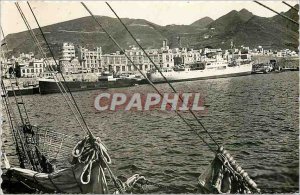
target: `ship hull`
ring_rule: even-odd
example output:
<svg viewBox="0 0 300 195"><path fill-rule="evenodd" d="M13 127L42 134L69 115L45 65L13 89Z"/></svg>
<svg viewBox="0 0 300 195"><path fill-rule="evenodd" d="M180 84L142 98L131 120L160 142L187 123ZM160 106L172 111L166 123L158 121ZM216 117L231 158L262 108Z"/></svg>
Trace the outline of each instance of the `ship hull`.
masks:
<svg viewBox="0 0 300 195"><path fill-rule="evenodd" d="M25 95L29 95L38 94L39 92L39 87L35 87L37 86L33 87L23 88L17 89L19 88L14 89L14 91L10 89L8 90L7 91L7 95L10 97L15 95L18 96L23 95L21 96Z"/></svg>
<svg viewBox="0 0 300 195"><path fill-rule="evenodd" d="M101 81L89 82L73 81L61 82L67 91L67 87L69 88L71 92L79 91L83 91L100 89L117 88L128 87L133 86L139 84L143 84L143 82L139 82L134 80L121 79L123 80L111 81ZM39 90L40 94L43 94L60 93L60 89L58 87L56 82L52 80L40 80L39 83Z"/></svg>
<svg viewBox="0 0 300 195"><path fill-rule="evenodd" d="M248 65L244 65L232 67L228 67L224 70L225 69L219 70L201 70L185 71L181 71L163 72L163 74L167 79L168 81L173 82L189 81L194 80L200 80L213 79L220 78L233 77L250 75L252 71L252 64L246 64ZM150 80L154 83L161 83L165 82L165 81L161 75L157 72L148 75Z"/></svg>

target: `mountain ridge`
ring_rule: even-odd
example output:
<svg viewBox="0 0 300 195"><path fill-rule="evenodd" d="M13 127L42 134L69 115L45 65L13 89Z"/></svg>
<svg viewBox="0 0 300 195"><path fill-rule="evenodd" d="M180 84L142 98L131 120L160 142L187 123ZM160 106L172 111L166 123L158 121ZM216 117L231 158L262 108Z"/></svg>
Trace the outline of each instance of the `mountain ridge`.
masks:
<svg viewBox="0 0 300 195"><path fill-rule="evenodd" d="M275 49L283 48L287 48L296 50L298 46L298 37L299 39L298 27L280 17L276 16L267 18L254 15L246 9L242 9L239 11L233 10L215 20L208 17L202 18L188 25L170 25L162 26L146 20L142 19L122 18L122 20L127 26L143 47L147 49L160 48L163 40L167 39L171 48L178 47L190 47L196 49L202 48L206 46L226 48L230 48L230 42L233 41L236 46L241 45L247 45L251 47L256 47L259 45L268 45ZM80 45L89 48L102 47L104 53L110 53L119 49L109 40L107 36L93 20L90 16L74 19L42 27L46 33L46 37L56 55L58 55L60 44L64 42L72 42L78 46ZM136 45L128 33L116 18L96 15L96 17L107 31L117 40L124 49L128 49L130 45ZM23 31L16 33L7 35L5 39L10 50L13 55L23 52L27 53L31 51L37 52L37 48L33 46L33 43L27 31ZM284 13L295 20L299 20L299 15L291 9ZM39 34L38 29L33 29L35 33ZM42 42L41 36L39 37Z"/></svg>
<svg viewBox="0 0 300 195"><path fill-rule="evenodd" d="M202 28L203 28L207 27L210 23L214 21L212 18L208 17L204 17L200 19L195 21L196 22L194 22L189 25L194 26L196 26Z"/></svg>

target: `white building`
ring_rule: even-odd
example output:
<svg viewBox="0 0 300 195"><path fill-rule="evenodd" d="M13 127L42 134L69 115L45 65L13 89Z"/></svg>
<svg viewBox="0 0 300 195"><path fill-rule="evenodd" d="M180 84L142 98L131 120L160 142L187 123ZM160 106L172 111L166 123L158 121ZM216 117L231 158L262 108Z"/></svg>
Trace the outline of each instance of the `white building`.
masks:
<svg viewBox="0 0 300 195"><path fill-rule="evenodd" d="M73 43L63 43L61 50L61 53L60 60L72 60L70 59L75 58L75 48Z"/></svg>
<svg viewBox="0 0 300 195"><path fill-rule="evenodd" d="M35 77L35 72L34 68L33 63L29 64L31 63L25 64L19 63L20 67L21 75L21 77L27 77L25 78L31 77L29 78L34 77Z"/></svg>
<svg viewBox="0 0 300 195"><path fill-rule="evenodd" d="M131 48L133 49L127 50L125 51L127 56L131 59L129 61L125 55L126 54L120 54L120 52L118 52L110 54L106 54L102 55L102 69L111 71L117 74L124 72L132 72L139 73L138 68L139 69L145 73L154 67L152 63L153 62L159 67L163 68L172 67L174 66L174 62L172 50L168 49L169 50L156 49L146 50L146 52L150 58L150 59L144 54L142 50L135 48ZM135 67L137 65L138 69ZM132 60L133 64L131 62Z"/></svg>
<svg viewBox="0 0 300 195"><path fill-rule="evenodd" d="M77 57L75 58L74 58L68 61L67 60L63 61L61 61L61 71L62 73L67 75L70 74L74 74L81 73L82 71L82 70L81 66Z"/></svg>
<svg viewBox="0 0 300 195"><path fill-rule="evenodd" d="M167 41L163 41L163 46L159 49L151 49L145 50L148 55L150 59L145 55L143 51L137 48L133 47L125 52L131 60L141 71L146 72L154 68L153 63L158 67L163 68L172 68L176 64L187 64L194 63L201 60L201 54L202 50L197 50L182 48L184 49L170 49L167 45ZM103 70L108 70L113 72L117 74L124 72L133 72L138 73L138 70L133 65L126 57L124 54L120 54L120 51L115 53L102 55L102 62L101 62Z"/></svg>
<svg viewBox="0 0 300 195"><path fill-rule="evenodd" d="M48 67L50 66L54 69L58 69L57 68L56 64L59 62L54 63L56 62L51 58L47 59L48 60L40 59L36 59L34 58L27 62L18 62L19 66L20 66L21 76L22 77L42 77L43 73L52 70Z"/></svg>
<svg viewBox="0 0 300 195"><path fill-rule="evenodd" d="M102 68L101 67L101 59L102 51L101 47L98 47L93 50L89 50L83 47L80 47L79 50L79 59L78 57L82 70L82 72L86 73L91 72L101 72Z"/></svg>

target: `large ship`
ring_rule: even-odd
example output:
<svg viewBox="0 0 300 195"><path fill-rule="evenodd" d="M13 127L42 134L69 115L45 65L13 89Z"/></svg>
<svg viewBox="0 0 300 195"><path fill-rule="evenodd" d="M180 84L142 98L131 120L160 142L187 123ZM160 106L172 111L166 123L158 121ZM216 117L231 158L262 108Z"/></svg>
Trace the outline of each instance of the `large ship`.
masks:
<svg viewBox="0 0 300 195"><path fill-rule="evenodd" d="M69 88L71 92L79 91L83 91L101 89L115 88L128 87L146 83L145 82L145 80L141 79L138 77L130 77L126 75L122 75L122 77L114 77L112 73L108 72L104 72L100 75L96 75L96 78L88 78L90 79L83 78L75 77L66 77L66 81L65 82L60 79L59 79L63 85L66 89ZM53 78L54 77L50 75L50 76L39 79L39 90L40 94L44 94L59 93L60 91L59 87L58 86L58 81Z"/></svg>
<svg viewBox="0 0 300 195"><path fill-rule="evenodd" d="M229 63L227 60L217 60L213 61L208 61L200 62L188 65L180 66L175 66L172 68L161 69L162 74L166 77L168 81L175 82L193 80L207 79L216 78L227 77L242 76L251 74L252 70L252 64L254 63L248 60L244 61L233 61ZM165 82L165 79L161 76L160 72L156 70L157 71L152 71L147 74L148 78L154 83Z"/></svg>

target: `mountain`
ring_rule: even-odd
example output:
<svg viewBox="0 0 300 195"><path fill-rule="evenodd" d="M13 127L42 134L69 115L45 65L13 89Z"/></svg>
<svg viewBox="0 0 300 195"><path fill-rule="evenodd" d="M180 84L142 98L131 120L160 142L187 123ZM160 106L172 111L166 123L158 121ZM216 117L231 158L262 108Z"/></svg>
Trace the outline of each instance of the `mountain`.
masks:
<svg viewBox="0 0 300 195"><path fill-rule="evenodd" d="M238 12L239 11L234 10L223 16L219 18L213 22L209 25L209 28L214 28L220 31L228 31L232 30L236 28L240 25L246 22L254 16L252 13L245 9L242 9L242 10Z"/></svg>
<svg viewBox="0 0 300 195"><path fill-rule="evenodd" d="M219 18L207 26L211 30L205 33L211 36L207 39L199 39L200 44L195 46L198 47L205 45L210 45L214 47L219 47L223 48L229 45L232 40L236 46L245 45L245 46L256 47L260 44L266 48L278 49L287 48L297 50L298 46L299 33L298 32L298 26L285 19L280 16L276 16L269 18L261 17L254 15L246 9L243 9L239 11L234 10ZM282 14L284 14L291 17L298 22L299 18L298 13L291 9L287 12Z"/></svg>
<svg viewBox="0 0 300 195"><path fill-rule="evenodd" d="M214 21L214 20L209 17L206 17L202 18L192 23L191 26L195 26L197 27L204 28L208 26L208 25Z"/></svg>
<svg viewBox="0 0 300 195"><path fill-rule="evenodd" d="M238 11L234 10L215 20L208 17L203 18L194 22L190 25L173 25L161 26L143 19L138 19L122 18L123 22L127 25L129 29L144 48L161 48L163 40L167 39L168 43L171 48L182 46L198 49L208 46L214 47L229 48L232 40L236 46L243 45L253 47L261 45L277 49L287 48L297 50L299 37L298 26L287 20L277 15L277 16L267 18L254 15L246 9ZM90 16L42 27L47 39L57 56L62 42L72 42L78 46L80 45L89 48L102 47L105 54L119 50ZM117 19L105 16L96 16L97 19L103 26L116 40L122 47L126 49L135 44L131 37ZM5 39L12 54L17 55L22 52L27 53L31 51L38 53L27 31L7 35ZM291 9L284 14L297 21L299 20L298 12ZM38 29L34 29L34 32L38 34L38 37L44 47L46 46L43 42Z"/></svg>

